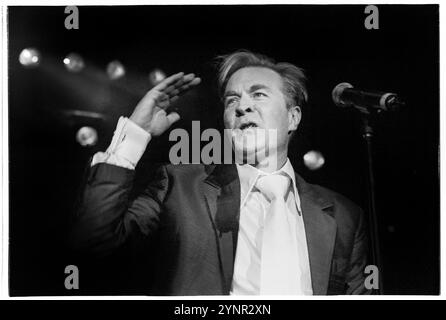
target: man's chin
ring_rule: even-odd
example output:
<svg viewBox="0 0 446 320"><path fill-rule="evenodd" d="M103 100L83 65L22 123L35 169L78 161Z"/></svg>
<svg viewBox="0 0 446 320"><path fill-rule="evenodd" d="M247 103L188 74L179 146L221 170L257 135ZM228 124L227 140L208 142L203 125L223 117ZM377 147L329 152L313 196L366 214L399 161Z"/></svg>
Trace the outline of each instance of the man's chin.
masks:
<svg viewBox="0 0 446 320"><path fill-rule="evenodd" d="M266 133L268 132L263 129L257 128L249 128L244 130L236 129L232 131L232 137L234 145L239 149L245 149L251 152L264 147L266 142Z"/></svg>
<svg viewBox="0 0 446 320"><path fill-rule="evenodd" d="M267 157L274 152L277 143L276 132L272 130L267 130L260 128L249 128L244 130L236 129L231 131L234 151L236 156L236 163L244 163L255 164L263 161ZM268 133L272 136L267 136Z"/></svg>
<svg viewBox="0 0 446 320"><path fill-rule="evenodd" d="M234 148L236 163L251 164L256 164L264 160L267 156L267 152L265 148L265 145L245 145L237 147L237 145L234 145Z"/></svg>

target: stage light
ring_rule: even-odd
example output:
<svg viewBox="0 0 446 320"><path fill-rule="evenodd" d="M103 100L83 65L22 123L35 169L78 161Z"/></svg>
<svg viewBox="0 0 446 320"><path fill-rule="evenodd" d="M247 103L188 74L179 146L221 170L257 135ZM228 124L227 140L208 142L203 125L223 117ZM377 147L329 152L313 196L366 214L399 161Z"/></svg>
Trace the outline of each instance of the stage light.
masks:
<svg viewBox="0 0 446 320"><path fill-rule="evenodd" d="M124 66L117 60L114 60L107 65L107 67L106 71L108 75L111 80L115 80L120 78L124 76L125 74L125 70Z"/></svg>
<svg viewBox="0 0 446 320"><path fill-rule="evenodd" d="M41 58L39 51L34 48L26 48L21 51L21 52L19 56L19 61L23 66L28 67L36 67L40 64Z"/></svg>
<svg viewBox="0 0 446 320"><path fill-rule="evenodd" d="M91 127L86 126L79 129L76 135L76 139L79 144L84 147L93 146L97 143L98 139L98 135L96 130L95 129Z"/></svg>
<svg viewBox="0 0 446 320"><path fill-rule="evenodd" d="M63 61L64 64L68 71L73 72L77 72L81 71L84 67L84 62L83 58L79 55L75 53L71 53L65 57Z"/></svg>
<svg viewBox="0 0 446 320"><path fill-rule="evenodd" d="M164 72L163 71L159 69L154 69L149 75L149 79L152 85L154 86L156 85L166 78L166 76Z"/></svg>
<svg viewBox="0 0 446 320"><path fill-rule="evenodd" d="M303 158L305 166L309 169L312 170L317 170L321 168L325 163L325 160L323 156L320 151L311 150L305 154Z"/></svg>

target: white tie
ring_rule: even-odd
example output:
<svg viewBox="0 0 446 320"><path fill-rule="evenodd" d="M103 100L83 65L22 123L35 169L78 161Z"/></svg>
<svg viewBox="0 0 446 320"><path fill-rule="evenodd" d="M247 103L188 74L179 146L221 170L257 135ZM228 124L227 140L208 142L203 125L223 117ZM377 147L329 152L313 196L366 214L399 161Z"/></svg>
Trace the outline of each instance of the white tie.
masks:
<svg viewBox="0 0 446 320"><path fill-rule="evenodd" d="M260 294L267 295L276 295L299 294L299 266L297 246L295 235L292 228L296 228L288 222L288 217L289 211L285 202L285 196L290 184L290 178L287 176L274 174L274 175L263 176L259 177L256 186L271 203L267 208L264 223L261 263L261 273Z"/></svg>

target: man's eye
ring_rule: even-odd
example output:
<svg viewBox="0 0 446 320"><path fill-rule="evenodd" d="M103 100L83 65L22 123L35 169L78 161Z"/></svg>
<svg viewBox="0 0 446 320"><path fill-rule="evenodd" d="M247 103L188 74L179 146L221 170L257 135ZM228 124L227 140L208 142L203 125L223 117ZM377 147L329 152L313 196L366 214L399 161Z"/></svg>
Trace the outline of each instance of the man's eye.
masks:
<svg viewBox="0 0 446 320"><path fill-rule="evenodd" d="M252 95L256 98L262 97L266 97L267 95L265 93L261 92L256 92Z"/></svg>
<svg viewBox="0 0 446 320"><path fill-rule="evenodd" d="M233 98L227 98L226 101L225 105L228 106L229 106L235 102L236 101L236 97L231 97Z"/></svg>

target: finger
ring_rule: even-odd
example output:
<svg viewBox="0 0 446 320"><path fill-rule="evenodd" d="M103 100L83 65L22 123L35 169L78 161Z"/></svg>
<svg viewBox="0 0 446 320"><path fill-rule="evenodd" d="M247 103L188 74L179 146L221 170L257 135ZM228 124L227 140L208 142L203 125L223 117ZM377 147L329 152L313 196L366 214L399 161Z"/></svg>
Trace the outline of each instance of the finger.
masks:
<svg viewBox="0 0 446 320"><path fill-rule="evenodd" d="M176 88L177 88L184 84L189 82L193 80L196 77L194 73L190 73L185 75L177 81L176 81L171 85Z"/></svg>
<svg viewBox="0 0 446 320"><path fill-rule="evenodd" d="M175 97L174 95L171 99L170 97L170 102L172 103L178 100L179 98L179 97L177 94Z"/></svg>
<svg viewBox="0 0 446 320"><path fill-rule="evenodd" d="M181 84L176 85L174 84L166 88L163 92L170 95L171 93L178 89L176 88L179 87L185 84L184 83L184 82L179 83Z"/></svg>
<svg viewBox="0 0 446 320"><path fill-rule="evenodd" d="M180 115L176 112L173 112L169 113L166 117L168 120L170 124L171 125L179 120L180 120Z"/></svg>
<svg viewBox="0 0 446 320"><path fill-rule="evenodd" d="M172 90L167 93L167 94L169 97L170 98L171 98L179 94L180 91L177 89L172 89Z"/></svg>
<svg viewBox="0 0 446 320"><path fill-rule="evenodd" d="M196 79L196 75L193 73L192 73L185 75L183 78L183 82L186 82L184 83L192 81L195 77Z"/></svg>
<svg viewBox="0 0 446 320"><path fill-rule="evenodd" d="M184 91L188 90L197 85L201 82L201 79L199 78L194 78L193 80L186 84L184 84L180 87L168 93L169 97L171 98L178 95L182 94Z"/></svg>
<svg viewBox="0 0 446 320"><path fill-rule="evenodd" d="M191 73L186 75L174 82L164 90L165 93L170 94L171 94L171 92L183 86L188 84L196 78L195 75L196 74Z"/></svg>
<svg viewBox="0 0 446 320"><path fill-rule="evenodd" d="M166 88L170 86L174 83L183 78L184 74L184 72L179 72L181 73L177 73L167 78L162 81L157 85L153 88L160 91L164 91Z"/></svg>
<svg viewBox="0 0 446 320"><path fill-rule="evenodd" d="M201 78L197 77L194 77L189 81L176 88L180 91L191 88L192 87L200 83L201 82Z"/></svg>

